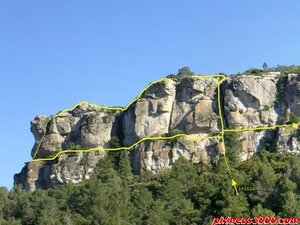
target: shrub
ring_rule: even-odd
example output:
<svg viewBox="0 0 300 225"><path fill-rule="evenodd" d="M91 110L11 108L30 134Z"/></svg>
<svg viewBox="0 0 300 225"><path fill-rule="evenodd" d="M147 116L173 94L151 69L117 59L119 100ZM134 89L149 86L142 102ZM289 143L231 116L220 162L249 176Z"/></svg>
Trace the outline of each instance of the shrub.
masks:
<svg viewBox="0 0 300 225"><path fill-rule="evenodd" d="M244 73L246 74L255 75L262 75L263 72L264 71L256 68L252 68L248 70L247 69Z"/></svg>
<svg viewBox="0 0 300 225"><path fill-rule="evenodd" d="M170 74L166 76L166 78L173 79L173 80L177 80L178 78L178 76L174 74Z"/></svg>
<svg viewBox="0 0 300 225"><path fill-rule="evenodd" d="M183 67L178 70L178 74L176 75L181 76L185 76L194 75L194 72L191 71L189 67L185 66L186 67Z"/></svg>
<svg viewBox="0 0 300 225"><path fill-rule="evenodd" d="M300 66L295 65L287 66L281 65L277 65L277 68L276 66L275 70L280 72L283 73L290 74L288 73L293 73L300 74Z"/></svg>
<svg viewBox="0 0 300 225"><path fill-rule="evenodd" d="M264 111L267 111L272 107L268 105L264 105L263 108Z"/></svg>
<svg viewBox="0 0 300 225"><path fill-rule="evenodd" d="M280 80L278 86L277 85L277 90L274 102L274 105L277 105L282 99L285 92L286 84L286 78L284 78Z"/></svg>
<svg viewBox="0 0 300 225"><path fill-rule="evenodd" d="M294 123L299 123L300 121L299 117L293 113L290 113L289 118L289 122Z"/></svg>

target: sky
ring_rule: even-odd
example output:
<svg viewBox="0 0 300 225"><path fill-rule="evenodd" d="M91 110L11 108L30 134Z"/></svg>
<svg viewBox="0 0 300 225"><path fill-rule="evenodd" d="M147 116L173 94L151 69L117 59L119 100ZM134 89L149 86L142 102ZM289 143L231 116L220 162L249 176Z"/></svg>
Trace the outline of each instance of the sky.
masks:
<svg viewBox="0 0 300 225"><path fill-rule="evenodd" d="M107 1L91 0L87 1L71 0L26 0L0 0L0 98L1 102L0 115L0 186L12 187L14 173L19 173L25 162L31 160L30 152L34 143L33 136L30 131L30 122L37 114L52 115L59 111L70 107L83 100L106 106L125 105L137 95L141 89L151 82L171 73L176 73L180 67L189 66L195 73L208 74L223 72L228 74L241 72L252 67L262 67L263 62L267 62L269 66L300 64L300 1L296 0L279 1L275 0L201 0L188 0L184 1L174 0L111 0Z"/></svg>

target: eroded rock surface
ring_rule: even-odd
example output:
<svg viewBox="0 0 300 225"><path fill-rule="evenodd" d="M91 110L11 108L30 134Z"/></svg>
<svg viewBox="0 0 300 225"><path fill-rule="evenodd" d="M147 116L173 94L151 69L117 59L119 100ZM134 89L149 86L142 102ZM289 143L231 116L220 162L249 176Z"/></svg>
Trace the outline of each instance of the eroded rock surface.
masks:
<svg viewBox="0 0 300 225"><path fill-rule="evenodd" d="M201 161L209 163L215 162L222 153L220 138L200 140L199 137L215 136L220 134L221 128L217 93L219 80L215 78L186 78L166 79L154 84L147 90L126 111L108 110L86 103L81 104L73 109L54 117L38 116L31 122L31 130L36 140L31 153L34 158L45 158L53 156L63 150L70 149L70 150L95 148L100 150L112 146L112 140L118 139L121 146L129 146L144 138L172 136L176 134L190 134L193 138L180 137L170 140L146 141L136 146L129 152L134 172L138 174L142 170L157 172L163 169L171 167L179 157L184 157L196 163ZM225 78L220 88L222 115L225 129L267 127L279 124L291 123L300 116L300 77L294 74L283 76L276 74L269 74L261 76L245 75ZM73 153L63 154L51 161L35 162L26 163L21 172L15 175L15 184L21 184L28 190L34 190L38 188L48 188L67 183L77 183L89 178L99 161L106 153L104 150L90 153ZM268 149L300 153L299 141L300 139L299 130L292 128L287 132L287 128L270 130L238 132L241 145L240 159L245 160L262 149Z"/></svg>

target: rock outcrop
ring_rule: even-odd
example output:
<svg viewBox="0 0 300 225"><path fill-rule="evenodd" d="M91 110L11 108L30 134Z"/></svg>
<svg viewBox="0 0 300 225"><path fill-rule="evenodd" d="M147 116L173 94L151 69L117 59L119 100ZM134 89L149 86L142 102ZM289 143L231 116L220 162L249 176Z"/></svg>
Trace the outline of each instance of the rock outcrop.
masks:
<svg viewBox="0 0 300 225"><path fill-rule="evenodd" d="M171 167L179 157L184 157L196 163L200 161L210 163L215 161L222 152L221 141L218 136L222 130L221 121L221 115L224 122L224 129L247 129L238 133L242 148L240 156L241 160L246 160L259 150L269 148L296 153L300 152L299 141L300 137L299 130L291 127L258 131L248 130L248 128L269 127L280 124L291 123L300 116L300 77L294 74L283 76L276 74L267 74L262 76L245 75L225 78L220 87L220 99L218 97L218 87L220 80L216 77L207 78L183 77L164 79L151 85L144 93L125 110L109 109L103 108L87 103L80 104L72 109L60 112L55 117L37 116L31 123L31 128L35 141L31 154L34 159L49 159L53 156L53 160L26 163L21 172L15 175L15 184L21 184L28 190L34 190L38 188L50 188L60 184L69 183L77 183L89 178L99 161L106 153L103 149L112 147L112 140L118 140L120 146L126 147L134 145L129 152L134 173L138 174L143 170L155 172ZM147 137L169 137L178 134L185 134L189 136L181 135L177 138L144 141L137 145L133 144ZM89 149L99 150L86 153L79 152ZM69 150L74 153L59 154L63 150ZM221 110L220 112L218 104L219 99ZM204 139L211 136L216 138Z"/></svg>

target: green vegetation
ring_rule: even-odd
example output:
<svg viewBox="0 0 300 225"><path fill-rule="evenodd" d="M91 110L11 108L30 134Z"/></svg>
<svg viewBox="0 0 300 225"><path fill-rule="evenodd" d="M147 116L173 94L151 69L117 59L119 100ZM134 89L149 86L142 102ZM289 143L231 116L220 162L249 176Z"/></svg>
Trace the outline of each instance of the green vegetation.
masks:
<svg viewBox="0 0 300 225"><path fill-rule="evenodd" d="M226 133L224 138L226 146L226 155L234 178L238 184L239 196L235 194L223 155L217 155L213 163L209 164L202 163L194 164L182 158L178 159L171 169L167 169L156 174L144 171L139 175L133 175L127 151L111 151L101 160L91 178L79 184L70 184L59 186L53 189L30 192L24 191L20 186L16 186L10 191L0 186L0 225L55 225L59 224L74 225L106 225L115 224L158 225L211 224L213 218L222 216L241 217L268 216L275 215L283 217L300 217L300 156L291 154L265 151L272 148L270 139L264 142L259 152L250 159L244 162L239 162L242 146L242 141L237 133ZM112 137L107 146L113 148L117 148L123 145L118 137ZM291 67L278 67L273 71L296 72L300 72L300 67L295 66ZM187 67L183 67L177 74L172 76L180 77L195 74ZM248 70L249 74L260 75L264 72L274 70L265 64L264 70L254 69ZM284 81L278 86L277 103L282 97L285 90ZM291 112L289 120L293 123L299 123L299 118ZM75 143L70 141L66 146L67 150L79 148ZM294 136L300 141L300 128ZM174 135L181 132L175 129L169 135ZM217 146L219 142L212 142L212 149ZM264 110L268 110L271 106L264 105Z"/></svg>
<svg viewBox="0 0 300 225"><path fill-rule="evenodd" d="M79 185L68 184L49 190L39 190L32 192L26 192L17 185L10 192L5 188L0 188L0 224L7 225L33 224L37 225L76 224L84 225L109 224L211 224L213 217L227 216L238 217L244 217L260 215L276 215L284 217L300 217L300 157L282 153L270 153L263 150L246 162L235 164L231 159L229 163L234 166L232 172L240 187L240 195L236 196L231 184L222 155L215 165L199 164L193 164L182 158L177 161L172 169L155 174L144 172L139 176L132 175L128 157L125 151L121 151L119 159L115 168L108 156L101 160L96 171L91 178ZM239 140L232 134L226 137L226 142L233 141L228 148L228 156L232 158L232 149L238 150ZM242 187L251 187L253 191L241 191Z"/></svg>
<svg viewBox="0 0 300 225"><path fill-rule="evenodd" d="M268 73L269 72L280 72L279 78L280 77L284 77L287 75L292 73L300 75L300 66L296 65L287 66L283 65L278 65L270 68L266 62L264 62L261 69L259 68L251 68L241 73L241 72L235 73L237 74L233 74L230 76L239 76L244 74L247 75L252 75L261 76ZM170 78L176 80L181 79L182 76L186 76L195 75L195 73L191 71L192 70L188 67L186 66L179 69L177 74L173 74L173 73L166 76L168 78ZM225 73L218 73L218 75L222 75L227 76Z"/></svg>
<svg viewBox="0 0 300 225"><path fill-rule="evenodd" d="M287 66L282 65L278 65L274 67L269 67L267 63L263 63L262 69L255 68L251 68L243 72L242 74L252 75L256 75L260 76L264 74L264 73L271 72L280 72L282 77L283 76L284 76L291 73L300 74L300 66L295 65ZM240 73L239 73L235 75L240 75Z"/></svg>
<svg viewBox="0 0 300 225"><path fill-rule="evenodd" d="M244 74L249 75L254 75L261 76L263 74L264 70L259 69L255 68L253 68L246 70L244 73Z"/></svg>
<svg viewBox="0 0 300 225"><path fill-rule="evenodd" d="M287 85L286 83L287 81L286 77L281 77L277 85L277 90L274 102L274 105L276 105L280 102L282 101L284 94L286 90L286 85Z"/></svg>
<svg viewBox="0 0 300 225"><path fill-rule="evenodd" d="M283 65L277 65L277 67L273 68L271 68L272 71L276 71L286 74L291 73L300 74L300 66L296 65L287 66Z"/></svg>
<svg viewBox="0 0 300 225"><path fill-rule="evenodd" d="M263 108L264 111L268 111L271 107L270 105L264 105Z"/></svg>
<svg viewBox="0 0 300 225"><path fill-rule="evenodd" d="M267 71L268 70L268 66L266 62L265 63L264 61L263 66L264 71Z"/></svg>
<svg viewBox="0 0 300 225"><path fill-rule="evenodd" d="M172 79L177 80L178 80L182 78L184 76L188 76L195 75L195 73L191 71L192 70L188 67L187 66L180 68L178 71L177 75L174 74L170 74L165 77Z"/></svg>
<svg viewBox="0 0 300 225"><path fill-rule="evenodd" d="M191 71L189 67L185 66L185 67L180 68L178 71L177 75L180 76L188 76L196 74L195 73Z"/></svg>
<svg viewBox="0 0 300 225"><path fill-rule="evenodd" d="M299 123L300 121L300 120L298 116L291 112L289 116L289 122L294 123Z"/></svg>
<svg viewBox="0 0 300 225"><path fill-rule="evenodd" d="M108 142L107 147L110 148L118 148L122 146L122 144L119 138L115 136L112 136L110 140Z"/></svg>
<svg viewBox="0 0 300 225"><path fill-rule="evenodd" d="M300 140L300 129L297 129L296 133L296 137L299 142Z"/></svg>
<svg viewBox="0 0 300 225"><path fill-rule="evenodd" d="M226 147L226 155L229 160L230 160L231 164L237 166L239 162L241 151L242 147L243 148L242 144L242 140L240 140L240 137L238 133L234 133L226 133L224 136L225 143Z"/></svg>
<svg viewBox="0 0 300 225"><path fill-rule="evenodd" d="M177 80L178 78L178 76L174 74L170 74L166 76L166 78L173 79L173 80Z"/></svg>

